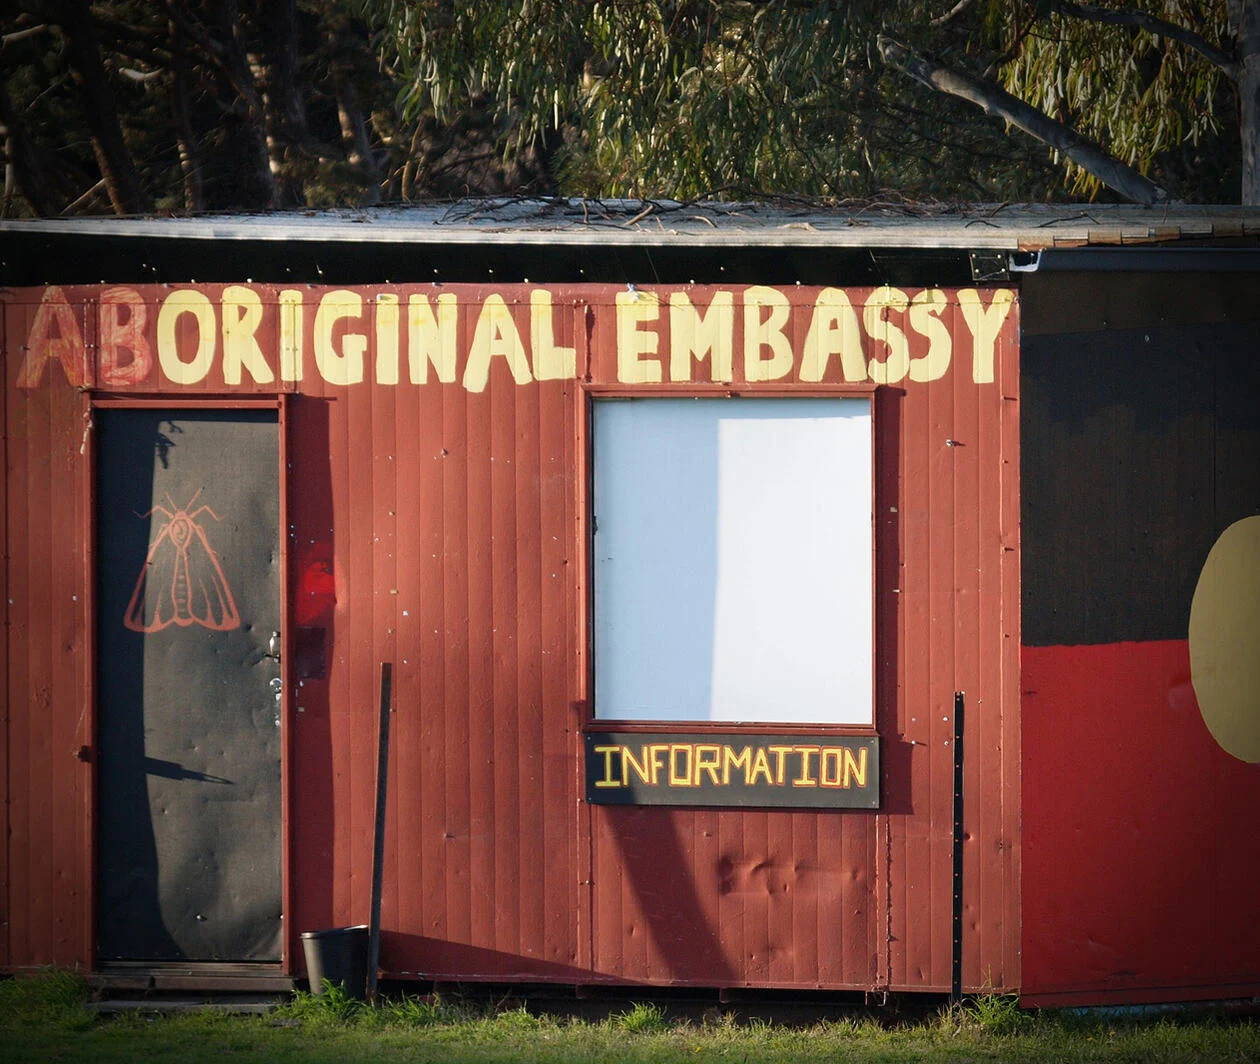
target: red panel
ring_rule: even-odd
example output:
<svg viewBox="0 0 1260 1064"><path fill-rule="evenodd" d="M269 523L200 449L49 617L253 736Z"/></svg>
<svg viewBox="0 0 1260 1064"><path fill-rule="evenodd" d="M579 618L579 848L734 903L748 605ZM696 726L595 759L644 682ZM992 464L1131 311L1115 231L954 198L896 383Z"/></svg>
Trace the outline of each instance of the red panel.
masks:
<svg viewBox="0 0 1260 1064"><path fill-rule="evenodd" d="M414 753L415 774L419 787L418 804L399 816L399 837L409 842L417 886L404 893L415 933L438 940L448 938L450 922L446 901L448 807L444 766L447 747L446 692L447 642L445 635L446 599L451 589L443 581L444 523L444 495L449 461L443 415L447 392L419 389L415 428L420 446L411 518L419 531L417 560L420 582L420 599L417 614L418 642L409 644L416 649L420 691L419 700L411 706L420 745Z"/></svg>
<svg viewBox="0 0 1260 1064"><path fill-rule="evenodd" d="M27 743L34 716L27 704L29 666L27 658L30 637L28 613L30 597L29 561L31 545L25 506L17 507L12 503L27 496L29 473L28 457L32 449L28 424L29 397L12 387L17 371L14 359L6 358L6 419L7 483L6 604L9 623L7 627L6 755L9 777L5 795L6 807L7 894L5 900L7 963L14 967L31 963L52 950L32 948L29 932L29 900L33 886L30 874L33 841L28 814L28 795L33 773L29 764ZM5 306L6 352L18 350L31 325L31 309L16 303Z"/></svg>
<svg viewBox="0 0 1260 1064"><path fill-rule="evenodd" d="M298 629L290 645L303 641L304 650L296 652L293 727L290 739L290 848L295 908L287 914L290 949L300 948L296 937L299 931L330 926L333 919L333 838L336 790L332 762L333 747L329 673L335 665L337 580L330 453L334 445L330 402L304 397L294 399L286 410L289 505L290 594L294 597L292 614Z"/></svg>
<svg viewBox="0 0 1260 1064"><path fill-rule="evenodd" d="M90 945L87 940L88 850L83 812L91 768L75 755L90 742L83 711L82 686L87 658L83 621L84 525L79 472L85 429L79 393L58 376L54 385L29 390L14 387L23 361L6 356L6 478L7 574L5 599L8 615L6 658L7 756L6 964L15 967L53 963L67 965L91 963ZM22 352L34 318L31 304L14 301L5 307L6 352ZM85 316L81 307L73 311L73 324L82 335Z"/></svg>
<svg viewBox="0 0 1260 1064"><path fill-rule="evenodd" d="M407 390L396 395L391 409L378 420L390 425L389 499L377 499L378 520L392 531L387 551L397 594L393 615L388 612L389 602L384 602L386 627L393 629L388 653L394 664L393 715L391 721L386 848L387 858L383 876L382 928L396 928L417 924L422 902L424 781L425 777L423 727L425 657L420 653L426 600L424 584L427 571L421 501L427 497L421 485L434 462L425 460L419 413L421 389ZM381 958L386 971L401 967L387 952ZM406 497L413 502L404 508L399 501ZM409 479L415 482L409 492L407 485Z"/></svg>
<svg viewBox="0 0 1260 1064"><path fill-rule="evenodd" d="M952 692L968 695L967 984L1018 984L1018 722L1012 697L1018 632L1015 554L1015 314L1000 333L996 383L975 384L967 322L947 308L954 362L938 381L897 380L876 394L877 722L884 745L883 807L879 814L587 808L580 798L580 730L586 722L583 445L577 380L515 383L506 358L494 357L483 392L464 387L467 348L487 295L501 295L527 348L531 345L529 286L388 289L401 297L455 295L462 338L454 382L411 385L405 347L397 385L377 383L375 289L356 289L365 311L333 328L333 347L364 337L364 381L327 384L311 347L323 288L301 288L302 380L281 381L279 287L245 286L261 300L257 340L270 380L229 385L223 364L223 286L198 286L213 313L214 358L203 380L182 386L136 367L156 356L158 314L174 288L136 288L143 328L116 333L132 345L95 358L87 371L116 392L171 396L294 391L288 411L291 641L309 660L295 662L290 766L291 948L297 931L366 920L371 852L377 663L395 661L395 715L388 818L382 959L388 972L459 978L942 989L949 983ZM8 388L9 700L11 963L91 959L85 924L87 769L73 758L83 705L82 513L53 489L81 474L79 398L56 363L46 365L39 388ZM593 383L617 384L615 288L553 288L555 342L590 357ZM801 350L818 290L791 287L790 339ZM818 384L800 380L800 361L773 389L800 392L847 383L838 353ZM186 312L174 328L183 362L195 357L200 328ZM9 351L30 331L32 305L8 306ZM669 377L667 304L653 326L664 378ZM734 377L742 378L742 316L736 292ZM910 358L923 358L928 340L908 331ZM66 290L72 304L101 297L96 288ZM705 307L718 290L691 287L692 302ZM866 340L867 354L884 363L891 352ZM35 841L49 823L55 845ZM850 292L859 308L871 291Z"/></svg>
<svg viewBox="0 0 1260 1064"><path fill-rule="evenodd" d="M637 978L659 979L662 962L672 981L949 989L953 695L967 692L967 819L964 983L969 987L1012 988L1019 984L1018 817L1019 734L1015 698L1018 662L1017 494L1017 335L1013 313L998 336L993 385L977 386L966 317L954 306L942 316L954 339L954 363L941 379L930 384L905 381L876 395L877 656L878 724L884 743L884 812L879 815L716 813L720 826L718 862L668 840L691 837L682 813L595 811L592 837L595 856L595 968ZM596 380L616 380L612 316L597 303L593 347ZM673 960L664 951L689 923L704 955ZM814 292L794 293L791 333L799 350ZM678 914L655 912L654 899L672 883ZM735 379L742 377L742 317L736 309ZM661 310L661 375L668 373L666 312ZM928 351L926 339L910 334L909 357L919 360ZM828 365L823 383L845 381L839 356ZM695 305L707 306L714 289L687 288ZM817 951L802 946L800 928L814 924ZM645 923L656 951L635 952ZM704 900L717 892L721 914L715 925ZM883 362L892 352L868 341L867 356ZM818 879L809 876L803 854L816 854ZM871 292L851 289L848 295L859 308Z"/></svg>
<svg viewBox="0 0 1260 1064"><path fill-rule="evenodd" d="M10 836L11 832L10 803L11 712L12 694L9 684L11 645L9 641L10 625L10 550L8 500L12 473L9 458L9 401L11 393L6 371L4 394L0 398L0 534L0 543L4 544L3 557L0 561L0 628L6 637L0 651L0 741L4 744L0 759L0 828L4 841L0 848L0 967L7 968L10 964L10 931L12 903L10 893ZM10 362L8 355L11 341L8 330L11 322L24 321L24 315L8 307L5 301L0 300L0 362L7 368Z"/></svg>
<svg viewBox="0 0 1260 1064"><path fill-rule="evenodd" d="M373 634L373 663L369 673L375 690L381 662L391 662L399 682L393 685L393 706L413 707L414 668L401 665L398 631L418 605L411 588L414 566L399 563L403 524L409 515L398 513L398 469L415 469L414 458L403 468L404 450L397 411L407 393L398 395L379 387L368 391L372 458L370 522L370 555L372 562L372 585L371 630ZM399 927L399 904L401 837L397 830L399 792L407 784L399 768L408 721L415 718L413 712L400 715L395 711L391 723L397 722L398 729L391 729L390 762L387 772L386 840L382 885L382 927ZM376 758L369 758L373 769L364 775L371 794L367 823L374 829L376 774ZM376 750L379 725L360 728ZM380 304L371 301L373 336ZM369 873L371 869L371 849L364 856ZM376 706L380 696L376 690L368 705ZM366 911L370 912L370 893ZM365 833L371 841L371 829Z"/></svg>
<svg viewBox="0 0 1260 1064"><path fill-rule="evenodd" d="M1191 687L1188 646L1183 640L1076 647L1024 647L1024 988L1030 1003L1062 1003L1251 995L1260 989L1260 922L1239 915L1255 913L1260 869L1260 840L1245 822L1260 805L1260 769L1222 751L1204 725Z"/></svg>
<svg viewBox="0 0 1260 1064"><path fill-rule="evenodd" d="M1002 913L999 927L986 919L981 931L984 964L980 986L987 982L1013 989L1022 985L1021 950L1021 858L1022 790L1021 777L1022 715L1020 711L1021 582L1019 456L1021 452L1019 399L1019 348L1015 334L1006 333L1000 338L999 385L1002 403L1000 438L1000 463L1002 482L997 527L993 531L1002 553L996 589L990 575L986 580L987 593L982 612L983 647L998 647L995 660L990 651L982 651L990 691L995 680L1002 710L1000 729L990 726L982 741L982 836L992 847L988 859L981 849L980 872L982 914L996 908ZM1000 617L992 615L996 592ZM1000 969L987 967L1000 957ZM994 805L1000 805L1000 813L994 816Z"/></svg>
<svg viewBox="0 0 1260 1064"><path fill-rule="evenodd" d="M444 755L439 765L429 769L441 773L445 788L445 816L442 828L445 873L443 906L448 940L457 943L471 943L470 896L471 831L469 821L470 794L468 762L470 755L470 636L468 528L468 479L465 473L468 457L469 430L466 419L464 397L453 388L443 389L443 435L442 444L443 488L441 560L443 565L444 607L441 623L446 683L444 704L433 709L444 718Z"/></svg>

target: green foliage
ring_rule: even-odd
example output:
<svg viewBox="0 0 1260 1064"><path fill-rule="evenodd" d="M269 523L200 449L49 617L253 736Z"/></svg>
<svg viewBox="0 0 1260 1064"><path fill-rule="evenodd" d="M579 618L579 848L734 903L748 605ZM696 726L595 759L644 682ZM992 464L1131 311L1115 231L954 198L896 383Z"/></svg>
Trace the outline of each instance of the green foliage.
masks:
<svg viewBox="0 0 1260 1064"><path fill-rule="evenodd" d="M317 994L297 991L289 1002L278 1008L273 1015L279 1021L314 1028L359 1028L367 1030L407 1030L475 1022L480 1018L480 1012L465 1005L449 1002L438 995L423 996L403 994L393 997L380 997L372 1003L365 1003L347 995L341 987L324 980L324 992ZM538 1022L526 1012L523 1019L512 1011L502 1012L494 1011L490 1018L507 1026L525 1029Z"/></svg>
<svg viewBox="0 0 1260 1064"><path fill-rule="evenodd" d="M1219 139L1238 135L1224 127L1233 121L1233 91L1222 70L1186 44L1136 27L1104 24L1052 13L1041 15L1031 5L1014 5L1007 32L1019 42L1013 61L1003 67L1001 75L1004 87L1035 107L1073 127L1140 172L1173 183L1186 180L1236 182L1237 173L1183 173L1202 169ZM1140 10L1195 33L1214 46L1229 49L1231 36L1224 0L1123 0L1105 0L1101 6L1127 11ZM1093 197L1101 190L1096 178L1069 163L1065 174L1072 194ZM1192 198L1209 199L1230 195L1230 190L1203 186Z"/></svg>
<svg viewBox="0 0 1260 1064"><path fill-rule="evenodd" d="M465 1016L465 1011L445 1002L437 995L427 997L403 995L396 999L379 999L367 1014L375 1026L394 1028L421 1028L460 1022Z"/></svg>
<svg viewBox="0 0 1260 1064"><path fill-rule="evenodd" d="M979 995L964 1002L961 1009L964 1020L975 1025L980 1030L991 1035L1010 1035L1027 1031L1032 1021L1032 1015L1021 1008L1017 995L991 994Z"/></svg>
<svg viewBox="0 0 1260 1064"><path fill-rule="evenodd" d="M393 82L377 61L366 26L339 0L297 0L291 21L281 18L284 0L187 0L163 5L132 0L96 0L91 4L92 46L104 76L97 94L116 114L124 151L138 172L148 204L160 211L181 211L372 202L383 186L397 188L413 132L392 121ZM19 184L36 184L39 214L109 210L97 149L107 123L85 109L66 7L48 0L19 0L0 11L0 83L11 104L8 123L35 143L40 170L30 174L28 160L18 160ZM12 197L2 205L5 213L20 213L38 206Z"/></svg>
<svg viewBox="0 0 1260 1064"><path fill-rule="evenodd" d="M424 1060L474 1064L542 1060L564 1064L614 1060L658 1064L683 1060L700 1064L745 1060L789 1064L838 1059L863 1064L891 1060L1040 1062L1044 1060L1233 1062L1260 1059L1260 1024L1212 1018L1164 1018L1152 1021L1106 1013L1030 1016L1019 1011L1012 998L989 994L927 1021L847 1015L808 1026L744 1021L715 1009L700 1022L669 1022L659 1005L641 1004L599 1023L536 1014L518 1005L448 1002L436 997L400 996L369 1005L348 1000L339 990L319 995L300 994L283 1007L263 1016L200 1011L165 1014L144 1011L98 1016L91 1010L86 983L74 973L49 972L33 977L0 981L0 1061L57 1060L64 1064L122 1064L141 1059L150 1064L214 1064L226 1057L244 1060L291 1060L311 1064Z"/></svg>
<svg viewBox="0 0 1260 1064"><path fill-rule="evenodd" d="M936 100L926 109L910 98L903 80L871 57L874 37L887 20L923 21L919 5L782 0L755 4L732 0L646 0L642 3L564 3L559 0L482 0L477 4L405 0L358 0L380 28L387 61L402 77L401 105L409 115L427 111L448 122L471 108L485 108L497 126L500 147L507 157L542 145L561 192L592 196L691 198L775 194L846 197L898 188L916 196L1001 196L1021 185L1040 194L1053 180L1048 168L1028 165L1027 151L953 103Z"/></svg>
<svg viewBox="0 0 1260 1064"><path fill-rule="evenodd" d="M629 1011L613 1018L612 1022L618 1029L635 1034L652 1034L667 1030L670 1025L663 1007L652 1003L635 1003Z"/></svg>
<svg viewBox="0 0 1260 1064"><path fill-rule="evenodd" d="M1219 70L1187 45L1134 28L1069 17L1044 0L975 0L947 20L931 19L953 5L793 0L645 0L641 3L565 3L560 0L355 0L380 30L381 48L401 82L400 105L409 116L427 112L448 123L473 109L490 116L504 158L541 150L559 191L581 195L678 198L786 194L843 198L895 189L915 198L1036 199L1100 194L1097 180L1079 169L1066 170L1047 150L968 105L913 83L882 65L872 45L885 32L959 70L996 83L1187 197L1208 200L1237 196L1237 121L1231 87ZM1225 49L1231 48L1223 0L1141 0L1141 6ZM1117 9L1135 9L1128 0L1104 0Z"/></svg>
<svg viewBox="0 0 1260 1064"><path fill-rule="evenodd" d="M5 1024L16 1027L77 1029L90 1024L90 1016L85 1007L89 994L86 982L79 973L60 969L50 969L36 974L0 979L0 1012Z"/></svg>
<svg viewBox="0 0 1260 1064"><path fill-rule="evenodd" d="M296 992L293 1001L284 1009L287 1016L313 1026L346 1026L356 1021L369 1008L366 1004L350 995L339 985L325 979L321 993Z"/></svg>
<svg viewBox="0 0 1260 1064"><path fill-rule="evenodd" d="M1239 118L1233 83L1198 52L1172 37L1076 17L1051 0L973 0L950 15L953 0L639 0L297 0L293 20L282 20L283 0L185 0L159 5L136 0L94 0L95 42L107 95L117 112L124 153L135 164L145 203L160 211L344 205L410 198L524 192L592 196L743 199L766 195L909 203L945 199L999 201L1102 196L1097 180L971 105L918 84L883 63L874 42L884 33L952 68L1005 88L1187 199L1209 202L1238 199L1240 164ZM26 198L9 196L0 213L110 210L99 154L100 118L83 107L70 37L53 0L21 0L0 12L0 117L35 147L13 167ZM1234 48L1224 0L1099 0L1117 11L1141 10L1183 27L1228 53Z"/></svg>

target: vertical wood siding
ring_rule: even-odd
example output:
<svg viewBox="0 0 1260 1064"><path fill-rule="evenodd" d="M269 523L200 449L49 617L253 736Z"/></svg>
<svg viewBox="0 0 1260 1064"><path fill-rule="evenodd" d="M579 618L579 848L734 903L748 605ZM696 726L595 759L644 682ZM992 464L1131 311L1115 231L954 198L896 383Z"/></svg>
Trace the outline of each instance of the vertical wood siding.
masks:
<svg viewBox="0 0 1260 1064"><path fill-rule="evenodd" d="M90 718L84 697L88 659L85 620L85 468L81 450L87 426L81 393L65 386L28 390L15 387L20 358L35 308L19 301L4 306L5 592L6 837L3 960L9 966L82 964L89 955L90 871L89 810L91 766L77 756L81 747L90 744ZM89 307L81 302L74 311L86 334Z"/></svg>
<svg viewBox="0 0 1260 1064"><path fill-rule="evenodd" d="M555 344L577 350L577 378L515 383L504 358L495 359L484 391L434 381L409 385L405 352L398 386L375 383L377 289L363 289L367 363L363 384L327 385L308 357L302 381L226 384L218 362L200 385L172 390L159 377L105 390L89 350L88 384L116 394L211 395L288 392L289 571L296 683L288 696L292 913L285 914L293 957L299 930L366 921L369 907L377 662L396 663L381 958L389 974L458 979L941 990L950 983L953 693L967 695L965 984L1003 989L1019 986L1018 448L1016 311L998 335L993 383L973 382L970 332L952 292L942 318L954 341L951 367L933 382L902 380L874 392L877 724L883 745L882 807L878 813L588 806L582 797L581 732L589 717L585 643L583 385L618 382L614 289L552 286ZM36 388L15 386L41 290L23 290L4 304L7 497L8 850L3 964L94 963L89 933L90 770L73 752L91 742L86 687L84 399L51 361ZM502 296L530 349L530 287L445 286L458 300L462 356L487 296ZM273 369L281 343L278 289L251 286L264 297L259 341ZM794 306L787 333L799 352L817 290L784 288ZM65 295L88 332L95 289L69 289ZM141 286L149 335L169 288ZM318 288L304 290L303 335L314 330ZM736 303L734 387L740 387L742 323ZM796 370L773 389L816 391ZM823 386L843 383L840 355L833 355ZM177 329L184 351L196 346L187 315ZM882 362L888 350L864 338L867 356ZM928 341L911 333L910 355L923 357ZM715 290L689 288L703 308ZM217 306L222 286L201 288ZM870 291L849 292L859 309Z"/></svg>

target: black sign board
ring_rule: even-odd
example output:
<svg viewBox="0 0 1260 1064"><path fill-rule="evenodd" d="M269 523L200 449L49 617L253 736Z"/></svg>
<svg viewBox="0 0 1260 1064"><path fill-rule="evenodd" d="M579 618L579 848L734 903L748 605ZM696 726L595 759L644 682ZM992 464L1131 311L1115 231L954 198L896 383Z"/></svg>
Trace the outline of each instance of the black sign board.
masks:
<svg viewBox="0 0 1260 1064"><path fill-rule="evenodd" d="M875 809L879 807L879 739L874 736L825 736L792 734L589 732L585 734L586 799L595 804L733 807L825 808Z"/></svg>

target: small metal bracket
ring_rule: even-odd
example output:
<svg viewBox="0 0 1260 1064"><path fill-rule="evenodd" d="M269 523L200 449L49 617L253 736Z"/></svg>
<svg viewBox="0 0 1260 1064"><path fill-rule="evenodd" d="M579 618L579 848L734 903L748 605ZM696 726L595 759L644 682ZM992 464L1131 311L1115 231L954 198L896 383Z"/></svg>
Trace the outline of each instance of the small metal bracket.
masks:
<svg viewBox="0 0 1260 1064"><path fill-rule="evenodd" d="M974 250L968 253L973 283L982 283L998 281L1002 282L1010 280L1009 262L1006 250Z"/></svg>

